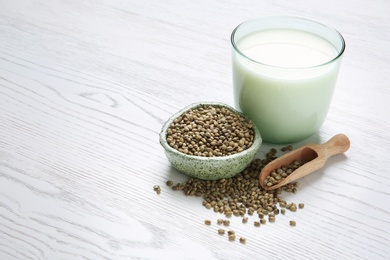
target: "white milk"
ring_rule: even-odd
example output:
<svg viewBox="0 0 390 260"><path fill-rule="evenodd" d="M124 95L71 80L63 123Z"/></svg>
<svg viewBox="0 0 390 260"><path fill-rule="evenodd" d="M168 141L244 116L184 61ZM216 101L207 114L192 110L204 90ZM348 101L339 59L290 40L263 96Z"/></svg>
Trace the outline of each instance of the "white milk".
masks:
<svg viewBox="0 0 390 260"><path fill-rule="evenodd" d="M277 143L292 142L305 138L315 133L323 123L329 107L337 77L340 62L329 62L338 55L336 48L323 38L303 31L288 29L274 29L253 33L244 37L236 43L241 54L233 50L233 73L235 105L257 125L264 140Z"/></svg>

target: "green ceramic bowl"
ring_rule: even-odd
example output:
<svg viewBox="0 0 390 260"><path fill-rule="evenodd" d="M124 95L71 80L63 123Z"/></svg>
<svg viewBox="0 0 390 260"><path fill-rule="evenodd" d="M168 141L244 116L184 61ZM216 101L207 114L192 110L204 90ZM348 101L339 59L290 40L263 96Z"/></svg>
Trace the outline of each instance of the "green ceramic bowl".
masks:
<svg viewBox="0 0 390 260"><path fill-rule="evenodd" d="M242 152L227 156L211 157L192 156L182 153L168 145L166 138L166 131L174 120L189 110L196 108L200 106L209 105L223 107L245 116L231 107L222 103L208 102L201 102L199 103L195 103L188 106L176 113L165 122L161 130L159 138L161 144L165 150L165 153L172 166L178 170L192 177L207 180L214 180L232 177L239 173L249 165L254 158L262 142L262 139L258 130L254 124L253 125L255 136L252 146Z"/></svg>

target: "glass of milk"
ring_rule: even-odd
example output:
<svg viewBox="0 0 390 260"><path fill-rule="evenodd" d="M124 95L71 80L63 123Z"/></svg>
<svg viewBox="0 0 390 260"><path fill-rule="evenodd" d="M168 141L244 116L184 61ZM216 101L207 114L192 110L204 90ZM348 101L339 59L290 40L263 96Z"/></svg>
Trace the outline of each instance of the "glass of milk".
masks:
<svg viewBox="0 0 390 260"><path fill-rule="evenodd" d="M345 45L342 35L334 29L316 22L305 19L293 17L267 17L245 22L236 27L231 36L232 49L233 79L234 96L236 108L240 110L256 124L264 141L275 143L286 143L295 142L306 138L317 132L325 120L331 101Z"/></svg>

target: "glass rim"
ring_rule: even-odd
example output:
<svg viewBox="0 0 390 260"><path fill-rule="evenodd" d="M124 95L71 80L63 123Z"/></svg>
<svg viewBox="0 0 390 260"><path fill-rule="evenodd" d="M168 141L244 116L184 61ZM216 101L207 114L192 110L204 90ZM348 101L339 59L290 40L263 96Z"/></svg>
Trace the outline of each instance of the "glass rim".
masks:
<svg viewBox="0 0 390 260"><path fill-rule="evenodd" d="M264 66L282 69L297 70L304 69L308 69L320 67L330 64L334 62L340 58L343 54L345 50L345 46L346 46L344 38L340 32L334 28L318 22L308 19L299 17L291 16L269 16L248 20L241 23L232 31L231 36L231 43L235 51L243 57L250 61L258 64ZM286 19L299 20L307 22L321 26L331 30L338 35L341 41L341 46L340 50L337 49L338 53L331 59L329 61L312 66L298 67L293 68L289 67L278 66L272 65L255 60L249 57L242 52L237 45L235 39L235 35L238 30L244 25L250 22L272 19L282 19L280 18ZM283 30L283 27L278 28Z"/></svg>

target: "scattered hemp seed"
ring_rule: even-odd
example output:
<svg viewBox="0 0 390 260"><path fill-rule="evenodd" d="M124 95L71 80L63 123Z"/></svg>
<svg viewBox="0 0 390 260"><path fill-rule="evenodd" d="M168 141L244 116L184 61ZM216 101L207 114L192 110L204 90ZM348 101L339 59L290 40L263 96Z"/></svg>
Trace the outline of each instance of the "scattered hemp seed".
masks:
<svg viewBox="0 0 390 260"><path fill-rule="evenodd" d="M225 230L223 229L218 229L218 234L223 235L225 234Z"/></svg>
<svg viewBox="0 0 390 260"><path fill-rule="evenodd" d="M160 194L161 193L161 189L159 185L155 185L154 184L153 189L157 194Z"/></svg>
<svg viewBox="0 0 390 260"><path fill-rule="evenodd" d="M207 225L211 225L211 220L208 220L208 219L203 222Z"/></svg>
<svg viewBox="0 0 390 260"><path fill-rule="evenodd" d="M173 181L169 180L166 182L167 187L168 185L170 188L173 184Z"/></svg>
<svg viewBox="0 0 390 260"><path fill-rule="evenodd" d="M230 241L234 241L236 239L236 235L234 234L232 234L228 236L228 238Z"/></svg>
<svg viewBox="0 0 390 260"><path fill-rule="evenodd" d="M290 226L295 227L296 225L296 221L290 220L289 224L290 222Z"/></svg>
<svg viewBox="0 0 390 260"><path fill-rule="evenodd" d="M289 208L290 211L295 212L297 211L297 207L296 204L292 203L290 207Z"/></svg>
<svg viewBox="0 0 390 260"><path fill-rule="evenodd" d="M298 205L299 209L303 209L304 207L304 203L299 203Z"/></svg>
<svg viewBox="0 0 390 260"><path fill-rule="evenodd" d="M187 196L198 196L202 198L201 203L207 209L211 209L221 216L216 222L220 227L224 226L225 230L230 224L229 217L237 217L241 218L242 223L248 223L249 217L253 216L254 221L258 222L260 226L269 222L275 222L277 214L285 215L287 210L296 211L301 205L284 200L282 196L285 192L293 193L293 189L298 189L298 182L290 183L279 188L267 191L262 188L259 182L259 172L270 162L276 158L276 149L271 149L264 160L259 158L253 160L247 167L238 174L230 178L215 180L204 180L191 177L186 181L181 183L172 184L171 188L175 191L181 191ZM258 218L254 217L257 213Z"/></svg>
<svg viewBox="0 0 390 260"><path fill-rule="evenodd" d="M225 214L226 217L229 218L232 216L232 212L230 211L226 211Z"/></svg>
<svg viewBox="0 0 390 260"><path fill-rule="evenodd" d="M292 151L293 149L292 145L288 145L288 146L283 147L282 146L281 151L285 152L286 151Z"/></svg>
<svg viewBox="0 0 390 260"><path fill-rule="evenodd" d="M239 243L246 244L246 239L244 237L240 237L239 241L241 242Z"/></svg>
<svg viewBox="0 0 390 260"><path fill-rule="evenodd" d="M254 224L255 227L260 227L261 223L259 221L255 221Z"/></svg>
<svg viewBox="0 0 390 260"><path fill-rule="evenodd" d="M228 235L235 235L235 231L231 230L229 230L228 233Z"/></svg>
<svg viewBox="0 0 390 260"><path fill-rule="evenodd" d="M202 105L189 110L174 120L168 128L166 138L168 145L177 150L188 155L205 157L226 156L238 153L252 146L254 139L254 128L251 122L246 118L240 114L222 106L214 105Z"/></svg>

